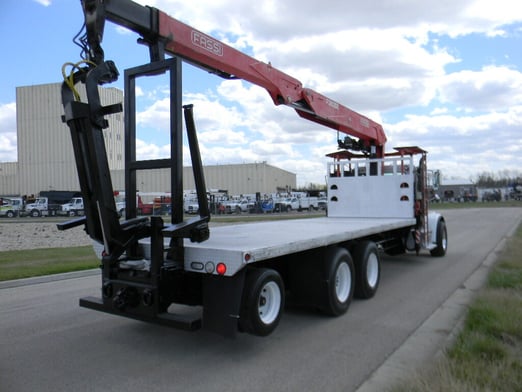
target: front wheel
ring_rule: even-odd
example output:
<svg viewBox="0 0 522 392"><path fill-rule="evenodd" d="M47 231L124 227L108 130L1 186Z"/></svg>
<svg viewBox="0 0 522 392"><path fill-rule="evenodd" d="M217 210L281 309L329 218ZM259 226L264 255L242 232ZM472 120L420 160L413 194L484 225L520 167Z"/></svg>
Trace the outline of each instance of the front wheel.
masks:
<svg viewBox="0 0 522 392"><path fill-rule="evenodd" d="M273 332L279 323L284 306L284 285L279 273L271 269L250 269L247 274L243 292L242 308L240 315L240 329L251 334L261 336L266 336Z"/></svg>
<svg viewBox="0 0 522 392"><path fill-rule="evenodd" d="M435 257L441 257L445 255L447 250L447 229L444 220L439 219L437 226L436 243L436 247L430 251L430 254Z"/></svg>

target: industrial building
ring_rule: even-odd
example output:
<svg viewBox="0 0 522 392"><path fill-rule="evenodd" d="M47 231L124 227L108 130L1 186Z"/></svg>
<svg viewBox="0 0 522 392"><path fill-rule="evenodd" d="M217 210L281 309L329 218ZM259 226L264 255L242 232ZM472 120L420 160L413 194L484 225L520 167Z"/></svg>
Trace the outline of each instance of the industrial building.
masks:
<svg viewBox="0 0 522 392"><path fill-rule="evenodd" d="M62 120L63 109L60 96L61 83L17 87L16 93L18 162L10 162L0 163L0 196L29 195L37 195L40 191L59 190L80 190L69 130ZM227 190L230 195L283 192L296 188L296 174L270 165L265 162L257 163L212 165L204 167L207 188ZM124 123L122 113L108 116L109 128L104 131L105 141L114 189L124 189ZM168 170L160 169L138 172L137 185L140 192L164 192L170 190L170 176ZM123 102L123 92L116 88L100 88L100 98L104 105ZM191 190L195 188L191 167L185 167L184 172L184 190ZM79 91L83 98L86 93Z"/></svg>

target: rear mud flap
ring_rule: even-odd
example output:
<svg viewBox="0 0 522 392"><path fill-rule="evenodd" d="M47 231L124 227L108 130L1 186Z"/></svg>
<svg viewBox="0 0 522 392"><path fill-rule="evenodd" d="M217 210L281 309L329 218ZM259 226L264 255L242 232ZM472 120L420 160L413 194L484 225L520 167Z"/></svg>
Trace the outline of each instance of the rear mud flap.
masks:
<svg viewBox="0 0 522 392"><path fill-rule="evenodd" d="M232 277L209 276L204 278L203 283L203 329L225 336L229 338L234 338L238 330L238 325L245 275L244 269Z"/></svg>

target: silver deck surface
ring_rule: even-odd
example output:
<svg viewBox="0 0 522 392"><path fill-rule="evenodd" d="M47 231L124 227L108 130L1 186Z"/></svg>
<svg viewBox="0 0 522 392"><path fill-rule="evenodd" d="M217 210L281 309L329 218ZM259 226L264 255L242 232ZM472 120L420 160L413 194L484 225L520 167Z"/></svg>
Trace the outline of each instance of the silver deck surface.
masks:
<svg viewBox="0 0 522 392"><path fill-rule="evenodd" d="M415 225L415 219L391 218L338 218L324 217L322 218L298 219L249 223L245 224L210 227L210 237L207 241L200 243L185 242L185 248L195 253L203 252L207 254L211 252L239 253L241 256L248 252L252 258L251 262L258 261L291 253L320 247L399 228Z"/></svg>

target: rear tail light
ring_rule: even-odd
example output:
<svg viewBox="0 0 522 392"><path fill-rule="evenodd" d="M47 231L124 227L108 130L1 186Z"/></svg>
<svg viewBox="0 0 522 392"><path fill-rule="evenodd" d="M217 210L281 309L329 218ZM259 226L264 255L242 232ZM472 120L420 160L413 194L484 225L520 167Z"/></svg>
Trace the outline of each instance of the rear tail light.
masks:
<svg viewBox="0 0 522 392"><path fill-rule="evenodd" d="M216 272L220 275L224 275L226 272L227 268L225 264L223 263L218 263L216 267Z"/></svg>

